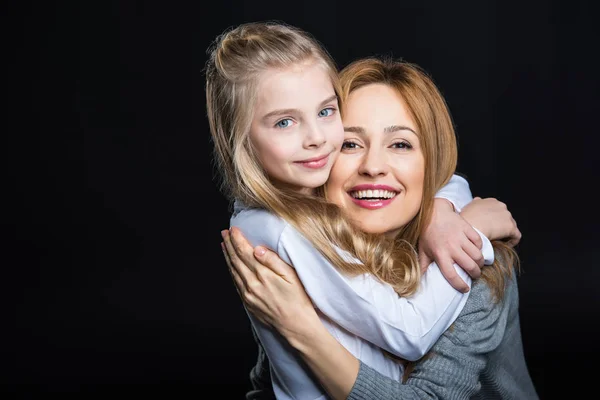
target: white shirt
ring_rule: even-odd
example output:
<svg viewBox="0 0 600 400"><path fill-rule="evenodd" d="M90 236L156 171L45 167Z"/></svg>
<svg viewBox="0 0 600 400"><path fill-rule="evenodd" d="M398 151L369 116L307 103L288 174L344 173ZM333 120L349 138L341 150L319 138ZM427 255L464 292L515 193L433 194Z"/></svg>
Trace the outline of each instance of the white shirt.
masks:
<svg viewBox="0 0 600 400"><path fill-rule="evenodd" d="M327 329L345 348L364 363L392 379L399 380L403 370L399 363L385 356L381 348L407 360L415 360L423 356L457 317L466 302L468 294L463 294L451 287L435 263L431 264L422 278L417 293L410 297L399 297L390 285L382 283L369 274L351 277L341 273L315 249L309 241L284 220L264 210L244 208L238 201L231 219L231 226L239 227L252 246L263 245L278 253L282 260L293 266ZM266 326L248 313L251 321L270 361L274 393L278 399L327 399L326 394L299 355L278 332ZM451 180L436 196L446 198L454 204L456 210L460 211L472 198L468 182L455 174ZM489 240L478 231L484 242L482 250L487 265L494 261L493 249ZM471 278L455 263L456 272L471 286Z"/></svg>

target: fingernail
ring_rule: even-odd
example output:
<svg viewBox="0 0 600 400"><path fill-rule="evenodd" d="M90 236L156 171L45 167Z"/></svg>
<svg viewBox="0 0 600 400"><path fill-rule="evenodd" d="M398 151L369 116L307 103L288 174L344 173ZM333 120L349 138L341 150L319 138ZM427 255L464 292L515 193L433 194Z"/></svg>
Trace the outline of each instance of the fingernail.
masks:
<svg viewBox="0 0 600 400"><path fill-rule="evenodd" d="M465 288L462 290L462 293L467 293L471 290L468 288L469 287Z"/></svg>
<svg viewBox="0 0 600 400"><path fill-rule="evenodd" d="M258 256L263 256L266 252L266 251L263 247L257 246L255 250L255 254Z"/></svg>
<svg viewBox="0 0 600 400"><path fill-rule="evenodd" d="M223 239L225 239L226 235L228 231L226 230L222 230L221 233Z"/></svg>

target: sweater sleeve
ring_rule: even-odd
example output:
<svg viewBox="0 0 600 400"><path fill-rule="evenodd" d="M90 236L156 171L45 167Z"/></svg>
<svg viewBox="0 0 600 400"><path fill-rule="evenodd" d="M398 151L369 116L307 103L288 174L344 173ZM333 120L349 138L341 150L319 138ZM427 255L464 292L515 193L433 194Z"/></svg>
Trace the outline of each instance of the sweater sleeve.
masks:
<svg viewBox="0 0 600 400"><path fill-rule="evenodd" d="M500 303L494 303L489 287L483 282L477 280L473 285L467 304L451 328L447 330L434 345L430 354L418 361L408 380L403 384L379 373L365 364L361 363L357 378L348 399L353 400L414 399L468 399L480 390L481 385L479 378L487 363L487 354L497 348L503 339L507 321L508 307L504 306L508 299ZM507 290L506 296L515 296L515 291Z"/></svg>
<svg viewBox="0 0 600 400"><path fill-rule="evenodd" d="M256 342L258 351L257 354L257 362L250 372L250 380L252 389L246 393L246 400L274 400L275 397L272 385L269 360L253 326L251 326L253 336Z"/></svg>

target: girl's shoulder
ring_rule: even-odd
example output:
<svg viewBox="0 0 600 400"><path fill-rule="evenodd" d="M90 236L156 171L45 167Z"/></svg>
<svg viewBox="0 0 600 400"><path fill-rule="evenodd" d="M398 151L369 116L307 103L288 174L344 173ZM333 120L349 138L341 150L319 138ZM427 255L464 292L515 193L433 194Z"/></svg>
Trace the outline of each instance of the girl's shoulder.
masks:
<svg viewBox="0 0 600 400"><path fill-rule="evenodd" d="M230 220L230 226L239 228L250 243L254 246L262 245L277 251L278 245L282 235L286 230L289 225L286 221L264 209L244 207L245 208L236 207L235 211Z"/></svg>

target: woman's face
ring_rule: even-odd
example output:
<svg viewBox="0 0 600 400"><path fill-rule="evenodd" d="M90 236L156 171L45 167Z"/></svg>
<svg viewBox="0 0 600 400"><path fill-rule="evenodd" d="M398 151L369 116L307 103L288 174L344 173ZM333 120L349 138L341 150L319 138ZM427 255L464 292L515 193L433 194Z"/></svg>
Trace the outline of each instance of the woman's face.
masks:
<svg viewBox="0 0 600 400"><path fill-rule="evenodd" d="M327 195L330 200L342 207L361 230L373 233L385 233L394 235L418 213L423 195L425 162L415 124L408 111L404 101L395 89L383 84L371 84L353 91L348 98L343 121L345 136L341 152L332 169L327 185Z"/></svg>
<svg viewBox="0 0 600 400"><path fill-rule="evenodd" d="M307 62L284 69L270 69L261 75L258 87L258 95L250 131L250 138L260 162L273 182L277 185L308 192L326 182L332 166L340 151L344 135L337 99L328 71L321 63Z"/></svg>

